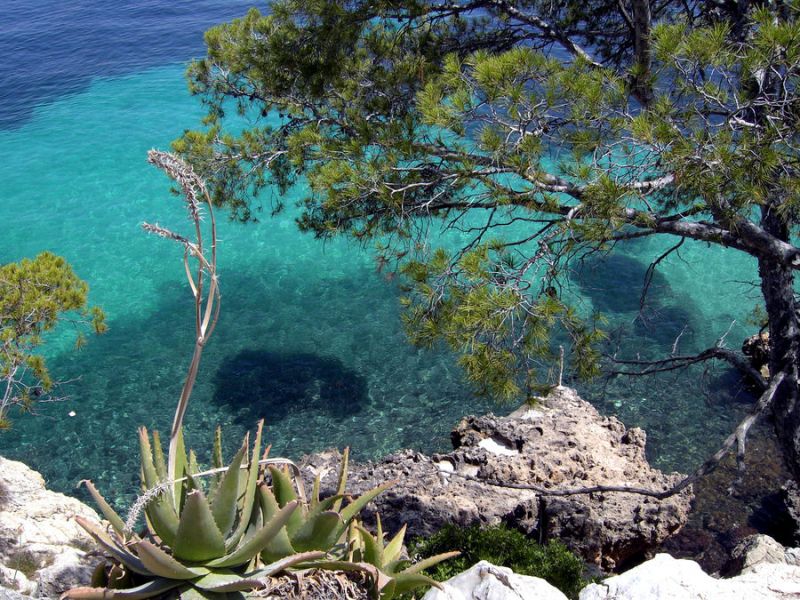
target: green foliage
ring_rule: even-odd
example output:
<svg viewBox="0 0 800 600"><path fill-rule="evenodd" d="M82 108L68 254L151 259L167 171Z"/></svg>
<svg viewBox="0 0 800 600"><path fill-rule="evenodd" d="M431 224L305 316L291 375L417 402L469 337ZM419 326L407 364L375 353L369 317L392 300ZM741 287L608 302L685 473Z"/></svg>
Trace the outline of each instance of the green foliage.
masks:
<svg viewBox="0 0 800 600"><path fill-rule="evenodd" d="M790 336L798 327L784 327L785 315L797 314L792 279L799 261L800 183L797 166L800 143L800 12L796 1L619 3L612 0L451 4L429 1L274 0L267 16L252 10L246 17L209 30L207 56L189 67L190 86L208 106L205 131L187 132L174 146L208 178L216 201L229 206L237 218L248 219L271 183L281 192L300 182L301 229L323 238L340 234L377 243L380 265L395 265L404 276L404 321L412 341L426 346L443 342L458 354L466 373L480 392L519 402L541 387L554 384L563 345L566 377L597 375L604 336L600 316L580 311L568 286L576 261L653 235L687 238L744 252L758 260L763 284L765 310L773 326ZM430 231L455 232L449 252L438 252ZM225 120L231 109L249 117L244 131ZM774 355L791 373L800 356ZM775 347L799 347L795 339Z"/></svg>
<svg viewBox="0 0 800 600"><path fill-rule="evenodd" d="M384 543L384 535L379 515L377 521L377 531L374 536L362 526L356 524L353 544L349 558L356 563L370 565L375 568L382 574L382 578L373 577L373 582L381 581L380 600L389 600L397 595L406 594L418 588L438 585L436 580L423 574L423 570L432 568L442 562L458 556L459 552L453 551L430 555L412 565L410 560L402 557L402 553L406 528L404 526L388 543Z"/></svg>
<svg viewBox="0 0 800 600"><path fill-rule="evenodd" d="M142 493L126 520L121 519L89 481L84 483L112 528L109 532L78 516L78 522L113 559L112 564L96 573L93 586L68 590L64 598L92 600L110 597L149 598L172 591L185 595L199 594L206 598L220 598L268 586L269 578L293 568L339 569L364 572L370 578L375 599L389 600L397 593L432 583L418 571L447 557L441 557L412 566L399 559L403 531L384 547L381 529L376 538L355 522L362 508L391 484L377 487L344 505L348 452L343 456L337 493L321 500L318 477L308 500L298 473L290 476L288 460L267 458L268 449L262 455L260 422L251 451L247 436L228 466L222 466L221 433L215 435L212 470L200 471L191 451L187 454L179 437L176 478L169 478L159 435L140 428ZM146 530L140 534L133 531L141 511L145 515Z"/></svg>
<svg viewBox="0 0 800 600"><path fill-rule="evenodd" d="M550 541L545 546L532 541L520 532L504 525L482 528L477 525L465 528L447 525L428 539L418 539L411 545L410 554L417 555L422 559L447 550L457 549L461 552L460 556L439 565L430 573L438 581L444 581L466 570L483 559L496 565L511 568L515 573L543 578L559 589L570 598L577 598L579 592L587 583L583 576L584 564L559 541Z"/></svg>
<svg viewBox="0 0 800 600"><path fill-rule="evenodd" d="M88 285L78 277L64 258L44 251L33 259L24 259L18 262L0 265L0 381L2 388L0 399L0 430L9 427L8 411L13 405L22 410L30 410L36 400L50 397L56 383L47 368L43 357L37 353L37 348L43 343L45 334L53 330L62 321L72 322L78 329L76 344L79 348L85 341L81 332L82 326L89 325L97 334L106 330L103 312L99 308L88 306Z"/></svg>

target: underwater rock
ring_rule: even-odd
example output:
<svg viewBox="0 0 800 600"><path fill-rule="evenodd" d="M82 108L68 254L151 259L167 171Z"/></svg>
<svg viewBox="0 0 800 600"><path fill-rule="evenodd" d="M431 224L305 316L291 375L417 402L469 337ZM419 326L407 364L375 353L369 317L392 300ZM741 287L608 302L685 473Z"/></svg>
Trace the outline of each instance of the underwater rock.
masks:
<svg viewBox="0 0 800 600"><path fill-rule="evenodd" d="M676 559L666 554L658 554L652 559L622 574L585 587L580 593L579 600L651 600L671 598L686 600L762 600L795 599L800 597L800 567L784 564L758 564L746 573L729 579L716 579L705 573L697 563L684 559Z"/></svg>
<svg viewBox="0 0 800 600"><path fill-rule="evenodd" d="M466 526L476 523L490 525L504 522L542 540L559 539L588 561L610 571L642 556L687 522L692 490L662 500L629 493L587 493L560 497L538 494L531 490L500 487L504 484L535 485L552 491L599 485L626 485L661 491L683 478L679 473L666 474L651 467L645 457L646 434L638 428L627 429L617 418L602 416L573 390L560 387L533 407L525 407L506 417L490 415L464 418L452 433L453 452L429 456L409 450L397 452L376 463L351 464L347 491L356 495L389 480L397 483L375 500L365 514L368 519L378 511L386 529L398 530L405 522L410 535L430 535L447 523ZM309 483L317 473L321 475L323 492L334 493L339 460L337 451L306 456L301 467Z"/></svg>
<svg viewBox="0 0 800 600"><path fill-rule="evenodd" d="M0 458L0 586L7 589L1 593L11 597L13 591L36 597L57 598L64 590L90 582L92 571L100 559L90 552L96 545L74 520L76 514L100 522L95 511L74 498L46 490L42 476L22 463Z"/></svg>

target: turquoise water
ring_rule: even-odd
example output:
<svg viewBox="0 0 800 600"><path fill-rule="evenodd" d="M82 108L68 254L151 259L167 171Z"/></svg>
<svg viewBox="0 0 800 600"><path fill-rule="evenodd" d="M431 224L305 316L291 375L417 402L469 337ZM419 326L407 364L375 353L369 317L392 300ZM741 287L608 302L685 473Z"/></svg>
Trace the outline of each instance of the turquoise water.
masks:
<svg viewBox="0 0 800 600"><path fill-rule="evenodd" d="M37 415L17 418L13 431L0 435L0 454L23 460L42 471L52 488L73 493L78 480L91 476L118 503L135 489L138 471L135 426L168 429L192 347L193 311L177 245L142 233L141 221L156 221L179 230L187 224L180 201L169 194L169 181L144 161L149 147L165 148L184 128L196 126L202 111L185 90L182 65L170 65L114 78L96 78L85 90L37 108L21 126L0 132L1 221L4 225L1 263L49 249L65 256L91 287L91 300L105 308L111 330L79 352L71 351L72 332L64 331L49 344L50 367L66 384L67 401L39 406ZM221 219L220 272L223 297L221 322L208 348L186 422L190 444L206 448L215 424L223 424L230 446L263 415L275 453L294 456L328 447L351 445L358 459L373 458L406 446L430 451L446 449L449 430L463 414L499 409L474 396L449 352L416 350L407 344L400 326L397 288L376 272L369 253L346 241L320 242L298 233L291 211L248 227ZM754 265L734 252L688 243L665 262L653 285L644 323L639 318L639 291L647 264L675 241L646 240L624 253L587 263L573 278L572 291L581 295L584 310L598 309L609 315L611 328L625 327L620 337L623 354L653 357L668 353L681 330L681 351L704 349L729 329L727 344L735 348L752 328L743 322L757 301ZM750 401L726 369L645 379L619 379L578 386L602 411L648 429L651 459L665 469L690 469L718 445Z"/></svg>

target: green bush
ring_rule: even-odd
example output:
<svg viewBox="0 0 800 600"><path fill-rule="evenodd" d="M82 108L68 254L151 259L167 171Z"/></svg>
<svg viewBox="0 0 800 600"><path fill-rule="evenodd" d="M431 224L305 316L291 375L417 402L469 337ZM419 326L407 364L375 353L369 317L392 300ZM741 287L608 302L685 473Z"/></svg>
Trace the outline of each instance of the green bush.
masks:
<svg viewBox="0 0 800 600"><path fill-rule="evenodd" d="M581 559L569 551L563 543L554 540L543 546L528 538L522 533L503 525L484 528L476 526L465 528L448 525L428 539L417 538L412 544L409 553L423 559L428 556L451 550L461 550L461 556L447 561L429 570L429 574L438 581L444 581L464 571L482 559L496 565L511 568L515 573L543 578L571 598L577 598L580 590L587 582L583 577L584 565Z"/></svg>

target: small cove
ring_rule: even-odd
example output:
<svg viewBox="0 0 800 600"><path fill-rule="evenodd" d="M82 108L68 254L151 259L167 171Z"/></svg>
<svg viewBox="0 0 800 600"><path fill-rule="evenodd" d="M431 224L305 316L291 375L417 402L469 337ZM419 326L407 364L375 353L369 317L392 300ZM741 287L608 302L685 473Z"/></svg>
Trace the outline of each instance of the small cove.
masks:
<svg viewBox="0 0 800 600"><path fill-rule="evenodd" d="M90 478L118 504L124 504L136 488L138 474L135 429L138 425L167 429L191 350L191 303L180 265L180 251L169 242L144 235L139 226L145 219L180 228L186 223L180 202L169 194L169 181L144 161L150 147L165 148L184 128L196 126L203 111L186 90L182 61L199 53L196 41L159 48L154 64L124 59L125 69L98 64L74 77L68 94L46 94L44 84L38 96L18 105L0 134L0 220L7 224L0 249L0 262L12 261L48 249L65 256L92 288L92 302L104 306L111 332L73 353L68 329L51 339L47 351L53 373L69 382L66 402L39 406L37 415L18 418L12 431L0 435L0 455L23 460L43 473L51 488L73 494L78 480ZM405 446L427 451L445 449L451 427L463 414L510 410L474 396L450 353L409 347L400 326L397 285L376 272L368 251L341 239L323 244L296 231L293 209L251 226L222 222L220 255L223 304L220 325L206 353L187 422L190 444L207 448L215 425L222 424L230 448L263 415L275 453L295 456L333 446L352 445L356 459L376 458ZM707 347L727 331L727 343L734 348L752 329L745 320L757 301L754 265L734 252L687 243L679 254L666 260L654 281L644 320L639 317L639 289L648 265L672 242L651 240L583 267L571 283L585 308L604 311L626 355L658 356L668 352L680 332L685 352ZM751 401L722 367L705 374L702 369L650 379L603 380L578 387L602 412L647 429L651 461L662 469L690 470L718 446ZM200 31L222 16L212 1L198 17ZM166 12L159 22L166 36L171 22ZM98 43L89 33L81 44ZM137 51L148 53L144 40Z"/></svg>

